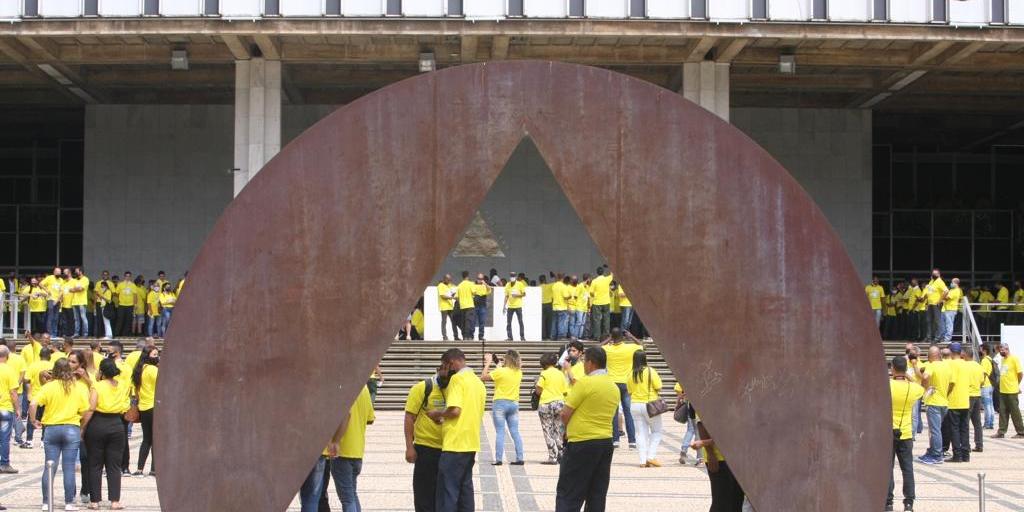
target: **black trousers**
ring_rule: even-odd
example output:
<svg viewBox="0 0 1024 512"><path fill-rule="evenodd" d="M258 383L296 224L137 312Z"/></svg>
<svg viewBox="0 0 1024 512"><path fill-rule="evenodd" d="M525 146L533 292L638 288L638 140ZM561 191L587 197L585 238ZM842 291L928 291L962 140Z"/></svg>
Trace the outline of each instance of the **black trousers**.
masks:
<svg viewBox="0 0 1024 512"><path fill-rule="evenodd" d="M143 471L153 445L153 420L155 408L139 412L143 433L143 439L140 445L139 454L137 464L138 471ZM154 450L153 458L150 467L151 472L155 470L155 452Z"/></svg>
<svg viewBox="0 0 1024 512"><path fill-rule="evenodd" d="M58 330L62 336L75 336L75 310L72 308L62 308L60 318L59 316L60 327Z"/></svg>
<svg viewBox="0 0 1024 512"><path fill-rule="evenodd" d="M556 494L556 512L579 512L584 505L587 512L604 512L610 476L610 467L614 451L612 439L604 439L566 443L560 468Z"/></svg>
<svg viewBox="0 0 1024 512"><path fill-rule="evenodd" d="M43 312L34 312L30 313L31 331L36 334L41 333L45 331L45 321L46 315L45 311Z"/></svg>
<svg viewBox="0 0 1024 512"><path fill-rule="evenodd" d="M542 304L542 340L547 340L551 339L550 329L553 312L551 302L546 304Z"/></svg>
<svg viewBox="0 0 1024 512"><path fill-rule="evenodd" d="M134 306L118 306L116 310L115 323L114 331L116 336L123 337L132 335L132 325L134 310Z"/></svg>
<svg viewBox="0 0 1024 512"><path fill-rule="evenodd" d="M719 471L709 474L712 498L712 502L709 512L741 512L743 505L745 494L742 488L731 471L726 461L719 461Z"/></svg>
<svg viewBox="0 0 1024 512"><path fill-rule="evenodd" d="M476 323L476 316L474 306L469 308L460 310L460 314L462 318L462 333L464 339L472 339Z"/></svg>
<svg viewBox="0 0 1024 512"><path fill-rule="evenodd" d="M969 415L969 409L949 409L947 416L950 422L952 447L953 456L956 458L966 460L970 458Z"/></svg>
<svg viewBox="0 0 1024 512"><path fill-rule="evenodd" d="M106 474L109 500L113 502L120 502L121 476L124 443L126 439L122 415L99 413L94 413L87 427L85 438L89 461L87 470L83 470L83 475L88 472L90 488L88 492L92 503L100 503L102 495L102 470L106 467Z"/></svg>
<svg viewBox="0 0 1024 512"><path fill-rule="evenodd" d="M950 451L951 446L953 446L953 425L951 415L952 411L947 409L947 413L943 417L941 425L941 432L943 452Z"/></svg>
<svg viewBox="0 0 1024 512"><path fill-rule="evenodd" d="M506 318L507 340L513 340L512 320L514 316L518 318L520 337L521 340L525 340L525 336L522 312L522 308L508 308L506 314Z"/></svg>
<svg viewBox="0 0 1024 512"><path fill-rule="evenodd" d="M128 433L129 423L122 418L122 426L124 434L123 439L123 447L121 463L122 470L130 468L130 450L128 442Z"/></svg>
<svg viewBox="0 0 1024 512"><path fill-rule="evenodd" d="M974 433L974 440L975 448L982 449L984 444L983 439L982 417L981 410L981 398L980 397L970 397L970 403L969 414L970 420Z"/></svg>
<svg viewBox="0 0 1024 512"><path fill-rule="evenodd" d="M417 459L414 466L413 483L415 512L434 512L436 504L439 464L442 451L439 449L416 444L414 448L417 454Z"/></svg>
<svg viewBox="0 0 1024 512"><path fill-rule="evenodd" d="M904 506L912 505L915 498L915 488L913 462L913 439L906 439L908 440L893 441L892 467L894 467L897 460L902 474ZM891 473L886 504L891 506L894 501L894 495L895 483L894 478Z"/></svg>
<svg viewBox="0 0 1024 512"><path fill-rule="evenodd" d="M926 310L927 322L926 340L936 341L941 337L942 323L941 305L928 305Z"/></svg>
<svg viewBox="0 0 1024 512"><path fill-rule="evenodd" d="M435 509L440 512L471 512L475 509L472 470L475 463L475 452L442 452L439 457L437 479L437 493L435 503Z"/></svg>
<svg viewBox="0 0 1024 512"><path fill-rule="evenodd" d="M453 338L457 340L460 338L460 325L456 319L455 310L451 310L447 311L441 311L441 328L443 341L448 339L447 324L451 322Z"/></svg>

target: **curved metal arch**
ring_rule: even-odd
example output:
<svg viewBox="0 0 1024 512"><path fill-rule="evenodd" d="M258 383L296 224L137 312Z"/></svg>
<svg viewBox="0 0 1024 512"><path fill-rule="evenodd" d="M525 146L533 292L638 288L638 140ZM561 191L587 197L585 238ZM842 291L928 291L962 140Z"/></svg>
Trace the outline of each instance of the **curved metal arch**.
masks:
<svg viewBox="0 0 1024 512"><path fill-rule="evenodd" d="M755 506L762 510L853 511L880 507L889 469L888 399L878 339L850 260L822 213L783 167L741 132L669 90L598 68L547 62L504 62L461 66L399 82L337 110L301 135L272 160L225 210L192 266L189 288L176 309L157 398L156 439L161 464L160 499L165 511L285 509L343 412L391 342L391 334L446 256L522 136L532 137L598 247L627 289L671 367L679 374Z"/></svg>

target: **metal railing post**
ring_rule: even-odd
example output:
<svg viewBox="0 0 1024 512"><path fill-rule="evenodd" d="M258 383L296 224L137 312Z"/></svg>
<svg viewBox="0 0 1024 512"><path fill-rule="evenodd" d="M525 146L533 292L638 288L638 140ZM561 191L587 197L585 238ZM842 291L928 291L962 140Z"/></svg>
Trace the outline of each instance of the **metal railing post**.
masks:
<svg viewBox="0 0 1024 512"><path fill-rule="evenodd" d="M986 473L978 473L978 488L979 496L978 500L979 512L986 512L986 502L985 483Z"/></svg>
<svg viewBox="0 0 1024 512"><path fill-rule="evenodd" d="M12 338L17 338L19 332L19 318L20 296L13 292L12 291L10 305L11 303L11 322Z"/></svg>
<svg viewBox="0 0 1024 512"><path fill-rule="evenodd" d="M47 492L48 496L47 503L49 512L54 512L54 507L53 490L54 486L55 466L55 461L51 460L47 460L45 463L48 477L48 481Z"/></svg>

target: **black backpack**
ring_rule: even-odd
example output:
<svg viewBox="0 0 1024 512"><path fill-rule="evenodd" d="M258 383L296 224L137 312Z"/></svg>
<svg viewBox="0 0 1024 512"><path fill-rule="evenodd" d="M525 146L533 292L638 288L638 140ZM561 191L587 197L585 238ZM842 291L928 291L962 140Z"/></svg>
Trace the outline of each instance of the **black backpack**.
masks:
<svg viewBox="0 0 1024 512"><path fill-rule="evenodd" d="M993 372L989 376L990 384L998 390L999 383L1000 379L1000 372L999 367L991 357L986 356L990 363Z"/></svg>
<svg viewBox="0 0 1024 512"><path fill-rule="evenodd" d="M423 400L421 406L421 412L428 407L429 403L429 396L431 395L433 388L433 382L431 378L429 378L424 380L424 395Z"/></svg>

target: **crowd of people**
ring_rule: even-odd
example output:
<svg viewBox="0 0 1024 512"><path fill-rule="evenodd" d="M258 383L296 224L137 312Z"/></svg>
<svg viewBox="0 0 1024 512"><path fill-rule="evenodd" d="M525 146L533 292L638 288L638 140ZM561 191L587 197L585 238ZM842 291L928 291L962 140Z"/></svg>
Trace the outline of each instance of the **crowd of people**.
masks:
<svg viewBox="0 0 1024 512"><path fill-rule="evenodd" d="M52 275L12 276L8 279L0 279L0 296L6 296L0 313L17 308L19 315L28 315L27 328L36 333L46 333L55 338L70 336L110 339L117 337L163 337L170 322L174 307L185 283L186 275L173 284L168 280L165 272L159 271L156 279L147 279L142 275L135 276L129 271L123 272L123 278L104 269L97 280L92 280L78 268L54 268ZM0 314L0 332L6 315Z"/></svg>
<svg viewBox="0 0 1024 512"><path fill-rule="evenodd" d="M998 334L999 324L1024 325L1024 286L1021 281L1014 281L1012 293L1003 282L997 280L990 286L979 285L964 287L959 278L952 278L947 286L940 271L936 267L929 278L911 278L893 283L887 291L876 275L865 288L866 295L883 339L949 343L962 322L961 303L965 297L973 305L972 310L981 335Z"/></svg>
<svg viewBox="0 0 1024 512"><path fill-rule="evenodd" d="M150 338L139 340L131 353L125 354L120 340L111 340L104 347L98 338L77 347L72 336L57 340L47 334L27 331L28 343L16 352L13 339L0 342L0 473L8 474L19 473L10 464L11 446L27 450L36 449L34 434L40 430L44 461L54 461L55 465L44 470L41 480L43 510L62 494L57 490L49 496L50 480L57 477L59 467L62 480L64 510L77 510L76 497L90 509L97 509L102 500L104 475L107 486L106 497L112 509L121 509L121 479L129 475L144 478L147 458L151 464L148 476L155 476L155 456L151 457L156 386L159 368L159 351ZM140 423L143 437L136 461L136 470L131 473L128 443L135 423ZM81 482L76 475L76 463L81 465Z"/></svg>
<svg viewBox="0 0 1024 512"><path fill-rule="evenodd" d="M584 339L601 340L608 336L613 326L632 332L639 337L645 337L645 331L622 285L616 281L607 266L597 267L594 275L587 273L579 275L550 271L530 281L524 273L511 272L507 280L501 278L495 269L491 269L489 275L478 272L473 280L469 271L462 271L460 283L454 283L449 273L437 284L437 302L441 317L442 340L448 340L449 325L455 340L484 340L488 301L495 287L503 288L505 297L501 306L506 319L506 341L513 341L514 326L513 320L517 320L519 339L525 341L525 334L522 309L527 287L539 287L541 294L541 336L543 340L567 340ZM422 302L410 317L410 339L422 339Z"/></svg>

